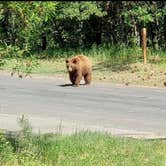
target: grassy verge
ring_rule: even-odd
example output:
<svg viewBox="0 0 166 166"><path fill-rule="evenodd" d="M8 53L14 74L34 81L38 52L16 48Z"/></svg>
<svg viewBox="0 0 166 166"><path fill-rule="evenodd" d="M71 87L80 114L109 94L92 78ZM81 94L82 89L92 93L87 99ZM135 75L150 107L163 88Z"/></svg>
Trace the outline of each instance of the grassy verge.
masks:
<svg viewBox="0 0 166 166"><path fill-rule="evenodd" d="M0 165L7 166L58 166L77 166L75 165L84 166L123 166L121 165L128 166L139 165L146 166L166 166L166 141L156 140L141 140L126 138L116 138L109 135L95 132L91 132L87 131L64 136L48 134L46 135L34 135L19 134L17 138L7 137L1 134L0 137Z"/></svg>
<svg viewBox="0 0 166 166"><path fill-rule="evenodd" d="M3 166L78 166L76 165L83 166L131 166L135 165L150 166L166 166L166 140L149 140L126 138L120 138L114 137L110 135L97 132L84 131L70 135L50 134L32 134L32 128L27 119L23 116L18 120L21 130L14 134L9 132L8 133L0 132L0 165Z"/></svg>
<svg viewBox="0 0 166 166"><path fill-rule="evenodd" d="M148 63L145 67L142 62L142 52L140 48L134 48L116 47L104 46L96 48L95 46L90 49L79 49L75 50L65 49L63 50L59 49L49 50L45 52L38 54L33 55L37 57L41 57L38 60L39 66L32 69L31 73L38 74L52 75L59 74L67 78L67 74L65 66L65 58L73 55L82 53L90 57L92 61L93 65L93 80L98 81L122 84L127 85L138 85L164 87L166 86L166 52L162 51L156 51L149 49L148 52ZM4 70L11 71L15 64L16 60L12 58L6 59L4 65L1 66L1 69Z"/></svg>

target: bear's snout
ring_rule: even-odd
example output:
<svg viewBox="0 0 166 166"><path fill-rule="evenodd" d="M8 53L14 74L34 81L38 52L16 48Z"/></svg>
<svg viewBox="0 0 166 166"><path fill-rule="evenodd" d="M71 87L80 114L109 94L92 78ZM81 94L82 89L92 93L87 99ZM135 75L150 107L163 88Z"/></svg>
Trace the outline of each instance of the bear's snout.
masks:
<svg viewBox="0 0 166 166"><path fill-rule="evenodd" d="M68 71L71 72L72 71L72 67L67 65L68 66L66 66Z"/></svg>

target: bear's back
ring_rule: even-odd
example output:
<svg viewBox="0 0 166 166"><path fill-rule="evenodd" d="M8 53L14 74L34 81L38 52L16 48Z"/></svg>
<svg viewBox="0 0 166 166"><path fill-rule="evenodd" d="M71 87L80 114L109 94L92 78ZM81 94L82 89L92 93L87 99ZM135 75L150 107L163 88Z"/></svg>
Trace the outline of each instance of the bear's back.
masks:
<svg viewBox="0 0 166 166"><path fill-rule="evenodd" d="M82 67L82 73L83 75L87 73L92 71L92 65L90 60L87 56L81 55L76 55L78 56L74 56L78 58L80 63L79 62L81 69Z"/></svg>
<svg viewBox="0 0 166 166"><path fill-rule="evenodd" d="M76 55L75 57L81 60L79 61L82 62L84 64L91 66L91 62L87 56L81 55Z"/></svg>

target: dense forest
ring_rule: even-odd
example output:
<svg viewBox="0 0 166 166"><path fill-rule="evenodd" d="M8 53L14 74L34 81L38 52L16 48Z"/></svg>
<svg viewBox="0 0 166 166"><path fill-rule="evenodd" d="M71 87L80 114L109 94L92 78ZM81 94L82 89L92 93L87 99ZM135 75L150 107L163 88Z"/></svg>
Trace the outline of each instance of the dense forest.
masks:
<svg viewBox="0 0 166 166"><path fill-rule="evenodd" d="M73 48L82 47L91 47L92 45L109 44L113 45L136 46L141 46L141 29L146 26L148 34L148 46L157 49L166 49L166 1L67 1L54 1L50 2L36 1L1 1L0 4L0 47L1 49L7 46L13 46L22 49L27 49L33 51L39 51L57 47L68 47Z"/></svg>

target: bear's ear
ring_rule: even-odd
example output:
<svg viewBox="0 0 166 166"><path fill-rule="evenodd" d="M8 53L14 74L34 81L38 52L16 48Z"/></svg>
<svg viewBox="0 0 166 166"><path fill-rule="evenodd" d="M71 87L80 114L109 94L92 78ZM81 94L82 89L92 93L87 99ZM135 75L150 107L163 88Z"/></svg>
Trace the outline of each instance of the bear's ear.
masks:
<svg viewBox="0 0 166 166"><path fill-rule="evenodd" d="M73 62L75 65L77 63L77 59L74 59Z"/></svg>

